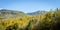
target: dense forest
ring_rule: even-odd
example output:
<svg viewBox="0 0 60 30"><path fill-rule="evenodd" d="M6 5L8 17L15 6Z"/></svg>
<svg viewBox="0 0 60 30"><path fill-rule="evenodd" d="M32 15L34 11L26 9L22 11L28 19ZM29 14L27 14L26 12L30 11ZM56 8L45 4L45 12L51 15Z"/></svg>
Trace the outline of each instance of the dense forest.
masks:
<svg viewBox="0 0 60 30"><path fill-rule="evenodd" d="M43 11L43 13L40 12L40 14L38 13L34 14L36 13L33 14L32 12L33 15L31 15L31 12L30 15L28 15L29 13L26 13L26 14L22 12L14 11L15 12L8 10L8 11L4 9L2 10L0 10L0 30L60 30L60 9L56 8L58 9L52 10L51 8L51 10L47 12ZM1 12L2 12L2 13L1 14ZM5 12L6 12L6 13L5 14ZM8 12L9 12L9 13L8 14Z"/></svg>

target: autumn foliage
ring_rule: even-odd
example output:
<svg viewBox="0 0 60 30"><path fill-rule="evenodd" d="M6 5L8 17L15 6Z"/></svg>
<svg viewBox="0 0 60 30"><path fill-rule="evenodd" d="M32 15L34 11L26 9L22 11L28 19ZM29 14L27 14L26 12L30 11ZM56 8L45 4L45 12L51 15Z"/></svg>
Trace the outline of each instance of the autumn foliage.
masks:
<svg viewBox="0 0 60 30"><path fill-rule="evenodd" d="M27 16L19 17L11 18L4 20L0 19L0 30L60 30L60 9L57 8L55 11L49 11L48 13L41 15L28 16L27 14Z"/></svg>

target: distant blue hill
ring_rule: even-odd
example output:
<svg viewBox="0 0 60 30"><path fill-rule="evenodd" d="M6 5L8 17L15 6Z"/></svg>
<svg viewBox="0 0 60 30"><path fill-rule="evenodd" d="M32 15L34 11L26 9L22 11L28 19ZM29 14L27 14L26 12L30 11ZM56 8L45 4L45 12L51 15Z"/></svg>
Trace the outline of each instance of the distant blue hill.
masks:
<svg viewBox="0 0 60 30"><path fill-rule="evenodd" d="M29 15L41 15L47 13L47 11L35 11L37 12L27 13Z"/></svg>

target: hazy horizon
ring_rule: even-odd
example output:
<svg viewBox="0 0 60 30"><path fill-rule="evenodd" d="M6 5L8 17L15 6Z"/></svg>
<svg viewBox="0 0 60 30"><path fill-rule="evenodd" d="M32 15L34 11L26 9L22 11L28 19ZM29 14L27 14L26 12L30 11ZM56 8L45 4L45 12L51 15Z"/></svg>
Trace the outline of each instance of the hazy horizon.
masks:
<svg viewBox="0 0 60 30"><path fill-rule="evenodd" d="M60 3L59 1L60 1L60 0L4 0L0 0L0 9L8 9L13 10L22 11L26 13L29 13L34 12L39 10L43 10L50 11L48 10L53 9L60 8L59 4L60 6L59 2Z"/></svg>

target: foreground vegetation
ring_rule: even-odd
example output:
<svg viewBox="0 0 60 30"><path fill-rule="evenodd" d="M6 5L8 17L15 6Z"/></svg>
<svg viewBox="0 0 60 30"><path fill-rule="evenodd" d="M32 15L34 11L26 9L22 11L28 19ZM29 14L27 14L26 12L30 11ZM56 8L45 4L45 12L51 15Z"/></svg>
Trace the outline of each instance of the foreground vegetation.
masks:
<svg viewBox="0 0 60 30"><path fill-rule="evenodd" d="M0 19L0 30L60 30L60 9L57 8L55 11L50 11L45 14L41 15L28 16L27 14L27 16L19 17L11 18L4 20Z"/></svg>

